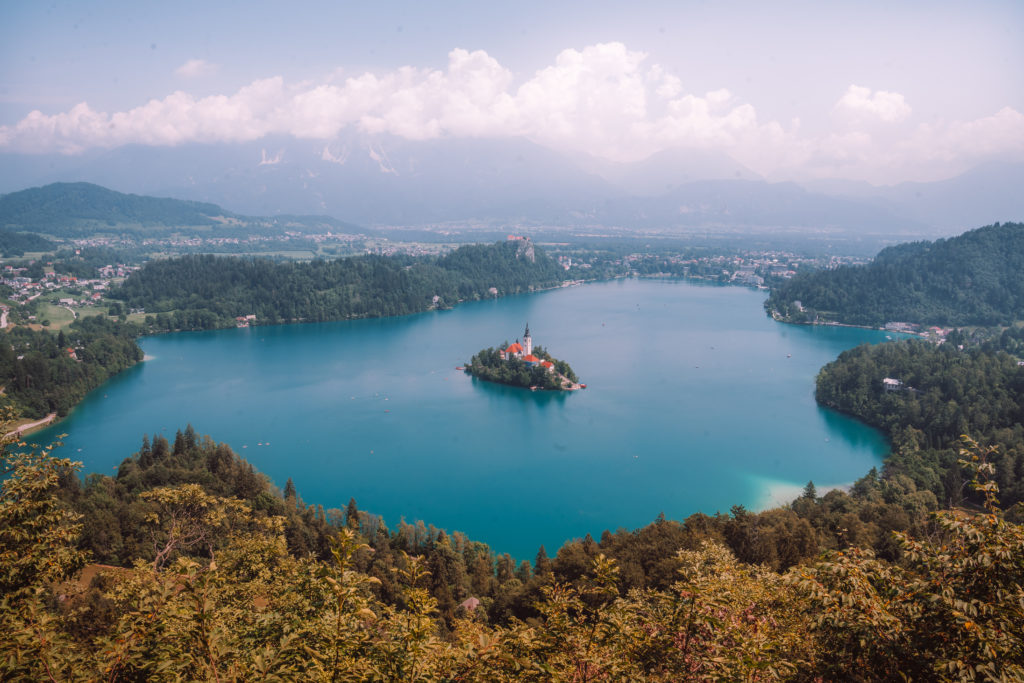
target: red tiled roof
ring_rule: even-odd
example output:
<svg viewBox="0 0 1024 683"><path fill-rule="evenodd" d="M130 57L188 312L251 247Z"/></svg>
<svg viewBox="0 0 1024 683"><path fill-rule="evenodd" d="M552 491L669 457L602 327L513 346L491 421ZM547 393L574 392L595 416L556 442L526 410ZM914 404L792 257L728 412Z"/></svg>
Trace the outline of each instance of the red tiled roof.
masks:
<svg viewBox="0 0 1024 683"><path fill-rule="evenodd" d="M550 368L548 367L553 367L553 363L549 361L545 360L540 363L543 367Z"/></svg>
<svg viewBox="0 0 1024 683"><path fill-rule="evenodd" d="M531 354L524 357L523 360L529 362L538 362L539 360L537 357L532 354Z"/></svg>
<svg viewBox="0 0 1024 683"><path fill-rule="evenodd" d="M522 348L521 344L517 343L513 343L506 349L506 353L521 353L523 349Z"/></svg>

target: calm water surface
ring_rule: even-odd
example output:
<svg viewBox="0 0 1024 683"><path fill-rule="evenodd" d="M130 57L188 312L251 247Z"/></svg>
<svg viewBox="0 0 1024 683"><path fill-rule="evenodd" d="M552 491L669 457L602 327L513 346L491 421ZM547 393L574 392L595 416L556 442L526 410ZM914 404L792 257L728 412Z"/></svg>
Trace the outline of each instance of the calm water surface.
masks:
<svg viewBox="0 0 1024 683"><path fill-rule="evenodd" d="M113 473L121 460L137 450L143 433L173 435L187 424L228 444L281 487L290 476L305 501L343 509L350 497L394 526L401 516L465 533L522 559L531 559L542 542L551 554L568 538L645 525L662 512L671 519L728 509L736 503L756 508L790 499L811 478L820 487L849 483L880 462L888 447L878 432L817 406L812 397L815 373L844 349L885 338L882 332L849 328L786 326L764 316L762 292L676 281L624 280L459 306L455 310L397 318L166 335L141 340L149 361L120 375L88 396L67 420L36 437L39 442L66 431L64 454L84 461L86 472ZM479 382L454 369L479 349L517 339L528 321L535 342L570 363L589 389L568 394L533 392Z"/></svg>

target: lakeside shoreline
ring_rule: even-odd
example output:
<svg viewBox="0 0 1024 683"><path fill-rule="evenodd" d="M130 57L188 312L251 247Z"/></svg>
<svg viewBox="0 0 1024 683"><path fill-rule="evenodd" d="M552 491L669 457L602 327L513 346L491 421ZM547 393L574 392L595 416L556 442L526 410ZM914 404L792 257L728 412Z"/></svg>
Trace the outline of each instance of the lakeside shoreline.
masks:
<svg viewBox="0 0 1024 683"><path fill-rule="evenodd" d="M93 394L81 406L69 423L49 429L35 438L45 440L59 432L72 431L73 435L66 439L67 449L76 459L86 460L89 471L107 472L117 465L116 456L126 456L138 450L138 438L144 433L163 433L170 438L176 427L182 427L190 420L200 432L230 444L236 453L248 458L275 460L280 456L265 449L253 449L255 440L266 440L269 435L277 450L286 444L291 450L294 437L277 432L268 433L262 421L250 422L247 429L244 419L240 422L230 415L224 429L209 422L209 419L193 417L202 414L194 411L191 400L183 403L173 393L143 390L145 394L168 393L166 404L177 401L183 404L178 408L134 414L135 401L120 402L118 389L135 386L143 374L146 376L146 386L164 385L169 376L194 388L194 381L204 379L212 387L221 383L209 372L220 366L221 352L210 355L203 349L218 341L232 358L251 348L255 358L270 362L279 356L266 357L261 350L265 347L260 338L266 336L268 344L272 337L284 353L280 357L284 360L291 352L300 350L314 360L320 353L313 353L305 346L276 340L283 337L316 340L317 348L329 353L337 349L339 340L350 340L350 333L366 332L366 350L392 348L381 344L380 334L405 331L408 325L411 328L404 334L414 333L412 337L399 336L400 339L416 338L418 347L429 353L429 367L424 367L424 358L417 354L402 356L402 363L389 352L379 359L387 369L387 377L373 372L367 377L367 387L362 393L355 387L350 392L360 400L351 404L347 382L337 383L350 375L331 366L330 379L325 386L334 386L327 394L344 398L339 411L331 411L330 414L351 415L358 418L357 423L371 420L367 438L356 443L347 430L344 444L338 451L347 455L351 451L353 459L369 459L380 467L394 468L402 453L416 454L425 448L433 452L436 444L422 444L418 447L411 442L400 448L396 443L389 448L386 442L393 431L407 429L411 419L423 415L424 409L418 406L414 412L411 405L403 407L395 403L396 396L390 394L396 387L411 387L432 402L439 397L466 399L467 405L474 406L470 412L455 411L447 400L436 408L445 418L443 421L425 420L425 428L413 433L458 434L458 440L466 440L468 425L478 424L471 416L478 409L488 414L487 405L501 406L515 411L508 414L510 418L517 416L524 418L522 430L532 425L534 430L550 421L552 429L541 430L549 436L540 436L542 448L550 450L550 457L543 460L547 467L555 457L555 462L570 462L577 454L596 452L591 446L604 444L604 440L592 445L588 440L595 430L584 428L574 431L582 423L574 420L570 426L562 421L578 411L590 411L595 404L608 403L610 411L601 414L624 416L616 396L621 394L615 386L599 378L592 367L594 362L604 363L605 344L611 344L608 348L623 348L618 342L595 343L603 338L594 336L592 333L615 331L625 340L634 339L635 331L630 332L630 325L634 321L636 301L660 302L657 306L640 303L646 318L663 319L665 314L660 303L666 301L672 311L673 303L691 301L696 310L737 310L745 312L742 317L754 329L770 331L773 337L781 336L777 353L772 358L785 358L785 352L792 349L791 332L767 319L760 305L762 297L746 288L708 287L686 281L655 281L650 279L625 279L595 284L594 286L568 289L560 294L549 294L541 297L518 297L517 295L500 302L476 302L440 317L433 316L400 316L385 324L375 321L311 326L286 325L259 334L252 331L213 332L188 336L160 336L150 340L140 340L147 354L161 358L160 368L143 366L138 373L126 373L128 382L111 382L110 400L103 398L107 387ZM451 340L465 338L463 328L476 330L480 342L471 345L476 348L494 340L494 330L502 331L503 325L510 319L523 319L529 313L531 331L537 343L546 343L553 352L567 343L566 339L574 344L558 356L570 360L577 372L586 370L583 379L587 379L591 393L596 389L599 392L591 396L572 394L574 398L563 392L540 392L530 395L490 383L485 387L450 379L447 382L427 371L447 369L463 363L444 362L444 356L451 354ZM638 476L657 462L650 453L631 450L633 441L624 441L620 448L615 448L609 463L616 476ZM234 405L233 399L239 393L237 381L244 377L262 376L264 373L243 372L260 366L242 363L238 372L224 366L227 389L217 389L215 395L223 399L219 402ZM684 496L681 511L671 517L681 520L688 512L701 509L727 512L732 503L747 503L733 496L709 503L717 507L709 508L707 502L689 503L689 497ZM794 470L792 480L805 481L813 477L815 480L850 481L866 473L874 462L853 469L854 471L832 478L815 471ZM381 514L389 521L401 514L410 515L409 508L394 508L395 513L380 501L372 501L370 494L348 491L368 510ZM500 541L511 533L500 532L496 539L474 528L466 532L516 555L521 549ZM431 514L417 510L414 514L441 527L466 530L459 522L444 518L444 514ZM301 472L284 462L273 466L277 468L271 475L280 487L288 477L296 477L298 483ZM810 385L811 373L836 355L840 346L833 353L823 353L819 362L800 374L808 378L799 383L796 390L802 396ZM603 526L579 526L552 540L547 547L592 531L596 535ZM575 312L581 305L574 302L585 300L592 306L578 319L567 320L558 312L563 308ZM599 311L608 309L610 302L615 302L614 309L623 311L624 318L610 321L607 329L601 325L605 319ZM182 375L175 359L183 354L190 367L206 368L206 357L211 360L207 369ZM824 343L837 344L831 335L802 334L797 336L800 341L814 342L820 336ZM675 421L665 421L658 410L636 410L645 418L673 425ZM626 523L629 528L637 528L659 511L656 509ZM703 371L695 370L686 362L679 369L701 378L711 366L701 362ZM118 436L110 441L117 443L116 448L104 445L107 442L92 437L105 431ZM326 506L336 505L331 493L308 499ZM520 431L505 420L501 428L490 433L508 436L503 430L510 429L512 434ZM348 353L362 354L363 346L344 341ZM707 309L706 301L735 302L736 306L713 306ZM613 530L625 521L618 517L605 523ZM542 316L537 307L546 308L557 303L557 309ZM543 339L543 329L551 327L551 334L559 338ZM684 332L691 328L691 322L672 327ZM594 423L598 431L610 423L610 419ZM673 444L685 443L685 434L673 439ZM816 424L813 405L807 419ZM419 462L418 457L401 466L407 468ZM705 493L701 490L693 490L693 500ZM325 454L324 458L326 466L336 459ZM691 394L689 381L680 388ZM127 416L116 420L111 419L117 412ZM759 491L754 493L749 502L757 502ZM516 462L514 458L501 458L501 462ZM706 349L711 347L698 343L694 348ZM836 441L835 433L822 435ZM303 430L301 438L314 438ZM447 415L455 424L448 429ZM277 390L283 387L276 381L273 385ZM885 456L885 451L877 451L877 457ZM329 453L320 446L313 450ZM461 459L456 464L463 467L466 463ZM451 392L446 387L460 385ZM872 333L874 339L880 339L881 335ZM185 354L186 347L196 350ZM439 395L433 388L444 389ZM248 451L241 446L248 441ZM284 377L293 377L291 370ZM639 461L632 456L639 452ZM581 504L573 509L585 509ZM366 367L361 363L352 367ZM170 374L162 370L170 367ZM306 491L307 484L299 484ZM586 367L575 367L582 362ZM779 367L792 367L795 363ZM729 317L739 316L739 311ZM314 379L322 373L311 375ZM383 402L390 395L390 402ZM700 424L712 424L712 420ZM333 444L329 438L323 441ZM301 390L306 396L308 389ZM86 422L94 423L88 428ZM80 446L83 450L75 453Z"/></svg>
<svg viewBox="0 0 1024 683"><path fill-rule="evenodd" d="M773 310L768 315L775 321L783 324L809 326L834 327L842 327L858 329L864 329L883 332L888 332L927 340L929 336L928 333L888 330L884 327L880 327L837 322L838 321L812 322L804 322L788 320L778 314Z"/></svg>
<svg viewBox="0 0 1024 683"><path fill-rule="evenodd" d="M55 412L51 412L43 418L29 422L15 423L15 428L3 435L7 438L13 437L19 440L25 436L38 431L59 421Z"/></svg>

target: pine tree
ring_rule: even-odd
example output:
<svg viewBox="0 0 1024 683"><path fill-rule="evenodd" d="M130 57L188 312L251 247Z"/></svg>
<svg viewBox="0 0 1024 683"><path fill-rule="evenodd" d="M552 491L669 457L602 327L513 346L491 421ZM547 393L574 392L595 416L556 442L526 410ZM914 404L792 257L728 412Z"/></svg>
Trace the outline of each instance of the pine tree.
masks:
<svg viewBox="0 0 1024 683"><path fill-rule="evenodd" d="M346 526L354 531L358 532L360 527L359 516L359 512L354 497L351 497L346 509Z"/></svg>
<svg viewBox="0 0 1024 683"><path fill-rule="evenodd" d="M551 570L551 562L547 555L546 550L544 545L541 545L536 556L534 567L534 576L541 576L550 574Z"/></svg>

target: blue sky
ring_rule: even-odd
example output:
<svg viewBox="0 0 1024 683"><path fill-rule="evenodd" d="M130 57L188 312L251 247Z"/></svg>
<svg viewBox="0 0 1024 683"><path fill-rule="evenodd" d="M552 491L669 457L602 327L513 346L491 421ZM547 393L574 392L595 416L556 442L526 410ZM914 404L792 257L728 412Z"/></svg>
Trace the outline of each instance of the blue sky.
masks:
<svg viewBox="0 0 1024 683"><path fill-rule="evenodd" d="M475 2L298 2L289 4L249 2L30 2L7 0L0 10L0 151L65 154L129 143L166 145L187 142L233 142L279 133L327 140L351 129L416 138L517 135L553 147L628 162L665 148L720 149L771 178L847 177L879 182L946 177L989 159L1024 159L1024 2L640 2L485 3Z"/></svg>

